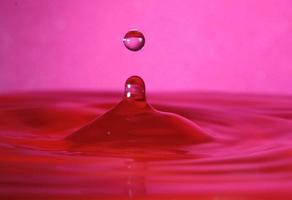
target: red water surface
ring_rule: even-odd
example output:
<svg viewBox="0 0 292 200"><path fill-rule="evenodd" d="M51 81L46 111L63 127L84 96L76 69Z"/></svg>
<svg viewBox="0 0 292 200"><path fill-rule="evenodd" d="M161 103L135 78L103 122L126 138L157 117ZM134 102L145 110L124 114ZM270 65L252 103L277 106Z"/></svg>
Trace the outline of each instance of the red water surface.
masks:
<svg viewBox="0 0 292 200"><path fill-rule="evenodd" d="M103 142L81 143L65 139L115 106L121 99L122 93L98 92L36 92L0 95L0 199L131 199L204 199L208 200L253 199L292 199L292 97L284 96L251 95L211 93L183 93L153 94L147 99L156 110L171 112L190 120L213 139L206 142L190 144L180 144L162 145L163 139L149 141L143 145L143 140L139 140L140 145L115 140ZM170 140L165 136L166 144ZM180 137L178 132L175 137Z"/></svg>

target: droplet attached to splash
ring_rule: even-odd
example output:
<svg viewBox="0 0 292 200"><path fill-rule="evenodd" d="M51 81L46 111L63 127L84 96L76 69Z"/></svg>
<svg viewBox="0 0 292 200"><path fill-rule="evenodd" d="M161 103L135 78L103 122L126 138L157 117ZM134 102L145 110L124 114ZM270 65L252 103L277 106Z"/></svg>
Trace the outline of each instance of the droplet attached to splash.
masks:
<svg viewBox="0 0 292 200"><path fill-rule="evenodd" d="M145 95L145 88L144 81L138 76L130 76L132 77L128 78L125 84L125 88L124 97L131 100L140 101L144 101L146 100Z"/></svg>
<svg viewBox="0 0 292 200"><path fill-rule="evenodd" d="M145 86L143 79L138 76L131 76L126 80L125 85L124 97L122 101L92 122L86 125L67 137L66 140L67 140L79 145L97 144L110 142L111 143L117 143L121 145L141 146L148 145L154 146L183 145L207 142L211 140L210 136L193 122L183 117L176 114L166 112L162 112L155 109L146 101Z"/></svg>
<svg viewBox="0 0 292 200"><path fill-rule="evenodd" d="M132 51L138 51L142 49L144 47L145 43L145 38L143 34L137 30L134 29L127 32L123 39L123 42L126 48Z"/></svg>

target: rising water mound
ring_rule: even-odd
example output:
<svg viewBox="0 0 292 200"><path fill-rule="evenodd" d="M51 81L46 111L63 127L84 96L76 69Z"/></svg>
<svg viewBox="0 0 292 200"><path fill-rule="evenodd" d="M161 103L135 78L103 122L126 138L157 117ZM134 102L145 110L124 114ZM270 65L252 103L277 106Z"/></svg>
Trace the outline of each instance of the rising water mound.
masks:
<svg viewBox="0 0 292 200"><path fill-rule="evenodd" d="M79 145L95 144L109 142L120 143L138 146L143 145L161 146L176 145L187 145L207 142L213 139L209 135L198 126L191 121L179 115L172 113L158 111L146 102L145 85L143 79L137 76L132 76L126 80L124 96L123 100L114 107L96 119L65 138L66 140Z"/></svg>

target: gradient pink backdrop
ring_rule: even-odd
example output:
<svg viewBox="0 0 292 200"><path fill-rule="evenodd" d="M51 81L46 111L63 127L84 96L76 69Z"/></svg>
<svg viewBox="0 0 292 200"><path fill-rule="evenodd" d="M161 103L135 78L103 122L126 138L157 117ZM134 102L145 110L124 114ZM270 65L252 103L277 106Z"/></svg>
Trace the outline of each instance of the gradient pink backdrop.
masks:
<svg viewBox="0 0 292 200"><path fill-rule="evenodd" d="M223 0L219 1L193 0L57 0L0 0L0 92L20 90L73 89L108 90L120 90L124 81L129 75L136 74L141 75L145 80L150 91L163 90L185 90L275 93L292 94L292 0ZM146 40L145 48L137 53L128 51L122 44L122 37L129 28L137 28L145 34Z"/></svg>

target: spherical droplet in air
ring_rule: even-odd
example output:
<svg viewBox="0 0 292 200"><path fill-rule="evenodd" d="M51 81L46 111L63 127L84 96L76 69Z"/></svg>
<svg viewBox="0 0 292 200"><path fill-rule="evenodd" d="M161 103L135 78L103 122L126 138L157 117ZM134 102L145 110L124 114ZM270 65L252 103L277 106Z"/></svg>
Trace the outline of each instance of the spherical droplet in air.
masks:
<svg viewBox="0 0 292 200"><path fill-rule="evenodd" d="M132 51L138 51L144 47L145 42L145 38L143 34L137 30L131 30L127 32L123 39L123 42L126 48Z"/></svg>

